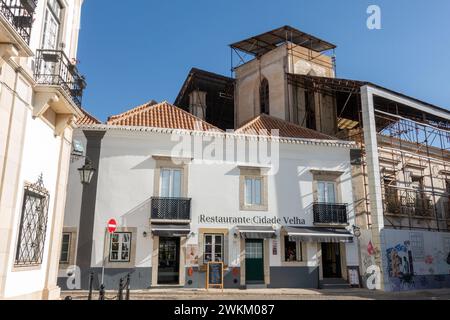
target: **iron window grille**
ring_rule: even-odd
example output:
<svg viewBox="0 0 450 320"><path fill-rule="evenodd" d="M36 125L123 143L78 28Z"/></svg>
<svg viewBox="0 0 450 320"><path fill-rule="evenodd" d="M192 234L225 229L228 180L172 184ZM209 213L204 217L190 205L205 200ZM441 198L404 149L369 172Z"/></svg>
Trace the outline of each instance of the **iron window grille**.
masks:
<svg viewBox="0 0 450 320"><path fill-rule="evenodd" d="M49 195L48 191L44 188L42 174L36 183L26 186L24 193L24 198L20 223L19 234L16 254L15 265L19 267L26 266L41 265L43 260L46 236L48 216Z"/></svg>
<svg viewBox="0 0 450 320"><path fill-rule="evenodd" d="M33 17L37 3L37 0L0 0L0 12L5 18L14 28L27 44L29 45L32 26L34 19Z"/></svg>
<svg viewBox="0 0 450 320"><path fill-rule="evenodd" d="M64 52L60 50L40 49L36 53L35 76L37 83L43 85L60 86L71 96L73 101L77 106L81 107L82 101L83 91L86 87L86 82L84 77L79 72L74 62L70 61Z"/></svg>

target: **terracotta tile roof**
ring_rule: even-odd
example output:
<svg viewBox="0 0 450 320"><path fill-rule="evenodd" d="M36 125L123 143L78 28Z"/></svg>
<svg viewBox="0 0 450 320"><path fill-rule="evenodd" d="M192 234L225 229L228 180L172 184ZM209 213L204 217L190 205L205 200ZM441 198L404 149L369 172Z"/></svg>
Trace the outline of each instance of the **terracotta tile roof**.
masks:
<svg viewBox="0 0 450 320"><path fill-rule="evenodd" d="M165 101L161 103L157 104L153 101L149 102L149 103L139 106L121 114L109 117L107 123L109 125L127 126L148 127L186 130L199 131L206 131L210 130L215 131L223 131L218 128L183 110Z"/></svg>
<svg viewBox="0 0 450 320"><path fill-rule="evenodd" d="M83 114L83 117L79 118L76 122L76 125L79 126L84 125L101 124L101 122L85 110L81 108L80 109Z"/></svg>
<svg viewBox="0 0 450 320"><path fill-rule="evenodd" d="M262 114L254 119L248 122L238 129L236 131L237 134L260 135L265 135L272 136L271 130L279 130L279 137L290 138L315 139L322 140L338 140L331 136L306 128L297 125L274 117ZM266 130L267 133L261 132L262 130Z"/></svg>

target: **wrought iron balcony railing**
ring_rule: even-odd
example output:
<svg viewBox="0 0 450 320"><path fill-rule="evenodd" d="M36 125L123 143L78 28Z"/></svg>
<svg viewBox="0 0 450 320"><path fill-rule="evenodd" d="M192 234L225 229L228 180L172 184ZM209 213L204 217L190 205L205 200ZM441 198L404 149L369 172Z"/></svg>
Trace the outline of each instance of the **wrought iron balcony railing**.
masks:
<svg viewBox="0 0 450 320"><path fill-rule="evenodd" d="M83 91L87 85L84 77L80 75L74 63L69 60L63 51L57 50L39 49L41 50L37 50L35 69L35 78L38 84L60 86L71 96L76 105L81 106Z"/></svg>
<svg viewBox="0 0 450 320"><path fill-rule="evenodd" d="M417 191L407 191L401 190L394 188L386 188L385 193L385 198L384 202L385 206L385 212L388 214L397 214L410 216L423 217L430 217L430 218L435 216L435 208L433 202L428 195L423 192Z"/></svg>
<svg viewBox="0 0 450 320"><path fill-rule="evenodd" d="M318 203L313 204L314 220L314 224L334 224L347 225L348 223L347 204L338 204Z"/></svg>
<svg viewBox="0 0 450 320"><path fill-rule="evenodd" d="M151 220L167 220L171 221L181 220L186 221L191 219L191 199L183 198L165 198L155 197L151 199Z"/></svg>
<svg viewBox="0 0 450 320"><path fill-rule="evenodd" d="M27 44L29 44L35 9L37 4L37 0L0 0L0 12L5 18L14 28L17 31Z"/></svg>

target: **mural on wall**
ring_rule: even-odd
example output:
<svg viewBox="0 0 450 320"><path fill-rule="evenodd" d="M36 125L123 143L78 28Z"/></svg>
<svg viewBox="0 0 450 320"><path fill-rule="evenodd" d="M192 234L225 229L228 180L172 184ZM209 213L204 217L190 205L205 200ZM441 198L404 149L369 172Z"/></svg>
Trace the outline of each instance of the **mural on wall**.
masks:
<svg viewBox="0 0 450 320"><path fill-rule="evenodd" d="M446 288L450 287L450 237L438 233L426 232L413 232L388 230L390 231L384 231L385 245L383 246L384 258L386 262L385 267L385 271L388 276L387 283L389 287L388 290L396 291L425 289L436 288Z"/></svg>
<svg viewBox="0 0 450 320"><path fill-rule="evenodd" d="M194 266L198 266L199 262L198 245L196 245L188 244L187 247L186 262L186 266L192 267Z"/></svg>
<svg viewBox="0 0 450 320"><path fill-rule="evenodd" d="M394 247L390 248L386 250L387 258L387 265L388 273L390 278L396 278L400 279L400 283L403 288L413 288L415 284L414 283L414 263L413 254L410 245L410 241L405 241L404 243L398 244Z"/></svg>

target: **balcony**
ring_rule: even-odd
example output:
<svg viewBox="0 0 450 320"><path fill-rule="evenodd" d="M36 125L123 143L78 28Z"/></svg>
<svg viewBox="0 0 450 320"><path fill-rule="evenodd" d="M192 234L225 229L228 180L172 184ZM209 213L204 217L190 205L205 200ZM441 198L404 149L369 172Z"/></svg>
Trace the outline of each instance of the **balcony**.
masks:
<svg viewBox="0 0 450 320"><path fill-rule="evenodd" d="M427 195L423 192L417 191L405 191L394 188L386 188L385 193L385 213L393 215L401 215L413 217L424 217L435 218L435 208L432 199Z"/></svg>
<svg viewBox="0 0 450 320"><path fill-rule="evenodd" d="M347 206L346 204L336 204L318 203L313 204L314 220L314 224L327 225L348 225L348 221Z"/></svg>
<svg viewBox="0 0 450 320"><path fill-rule="evenodd" d="M151 217L152 221L156 221L154 220L165 222L165 221L169 222L180 221L186 222L191 220L191 199L185 198L165 198L155 197L151 199Z"/></svg>
<svg viewBox="0 0 450 320"><path fill-rule="evenodd" d="M0 14L5 21L16 31L27 45L29 45L34 13L37 4L37 0L0 0ZM1 42L6 41L6 39L1 39L0 38ZM6 32L2 34L6 36Z"/></svg>
<svg viewBox="0 0 450 320"><path fill-rule="evenodd" d="M86 86L86 82L83 76L80 75L76 67L68 58L63 51L55 50L39 49L36 53L35 76L36 81L39 85L54 86L61 87L71 98L74 103L81 108L83 91Z"/></svg>

